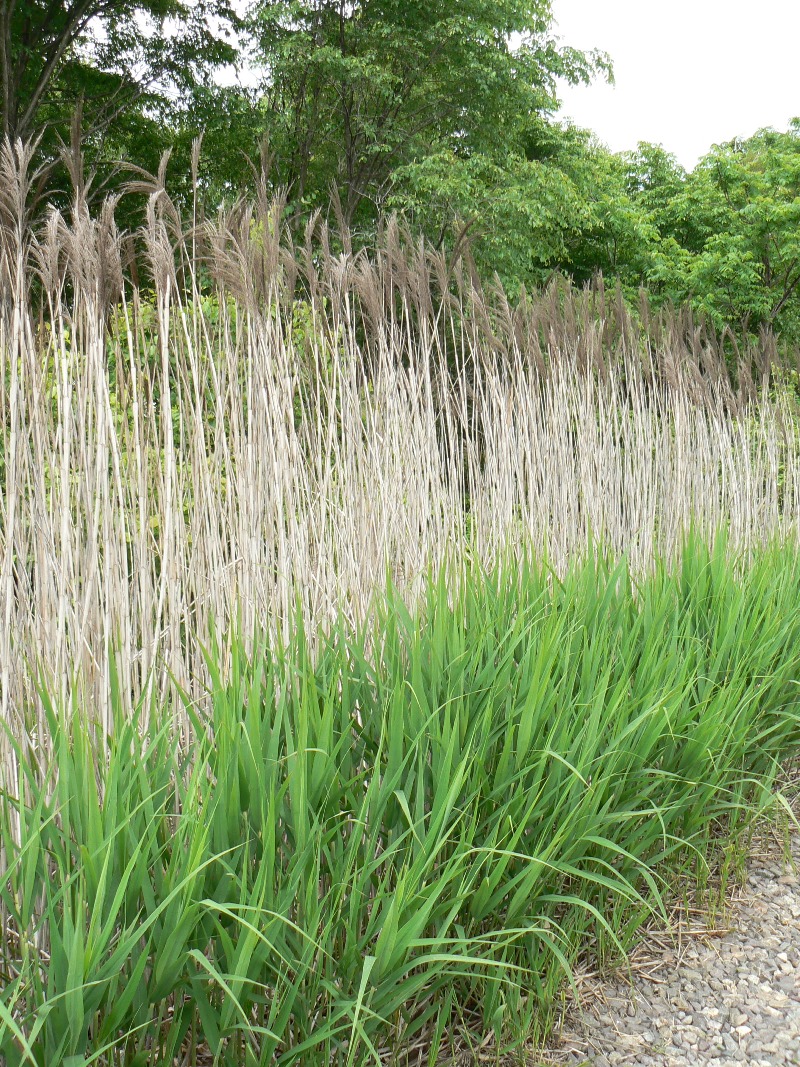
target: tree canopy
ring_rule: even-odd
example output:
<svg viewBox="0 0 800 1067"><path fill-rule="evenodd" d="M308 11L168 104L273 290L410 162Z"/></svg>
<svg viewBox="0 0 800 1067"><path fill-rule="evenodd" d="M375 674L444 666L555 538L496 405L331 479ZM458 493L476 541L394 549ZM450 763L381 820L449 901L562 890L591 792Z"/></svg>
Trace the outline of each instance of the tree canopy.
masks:
<svg viewBox="0 0 800 1067"><path fill-rule="evenodd" d="M542 118L557 109L556 80L585 81L609 67L606 57L561 46L552 35L549 0L393 0L261 0L255 9L253 25L264 70L262 108L279 180L289 185L296 211L316 206L334 190L341 200L343 218L349 225L390 205L400 169L406 181L415 167L436 159L500 161L519 146Z"/></svg>
<svg viewBox="0 0 800 1067"><path fill-rule="evenodd" d="M663 148L640 144L639 151L628 157L628 193L655 233L641 280L655 295L680 303L688 301L718 326L728 324L755 332L766 326L796 341L800 335L800 120L794 120L787 131L762 130L749 137L714 146L688 175Z"/></svg>
<svg viewBox="0 0 800 1067"><path fill-rule="evenodd" d="M206 136L199 188L210 206L244 193L252 175L247 159L268 158L270 182L286 190L292 224L302 226L316 209L332 210L357 242L370 243L381 213L396 211L437 246L453 242L466 231L481 272L498 275L507 288L543 283L556 272L585 283L599 272L615 278L630 295L645 286L653 301L688 302L718 325L728 323L745 332L768 328L800 341L800 119L783 132L768 130L713 148L689 174L663 146L641 143L633 153L612 154L591 133L557 120L559 84L612 76L610 58L599 51L580 51L560 41L554 30L550 0L196 0L0 0L0 62L3 132L11 138L38 139L40 155L54 164L77 109L82 117L86 158L94 162L121 160L154 171L165 148L172 147L170 187L188 195L196 178L191 146L200 131ZM226 64L248 66L249 84L221 84L215 73Z"/></svg>
<svg viewBox="0 0 800 1067"><path fill-rule="evenodd" d="M0 75L2 79L2 128L6 137L25 140L43 136L52 153L55 137L64 137L77 107L81 109L86 136L95 140L111 133L120 145L128 135L133 151L143 126L165 125L190 103L195 88L210 84L213 68L236 58L236 50L227 36L240 22L229 0L0 0Z"/></svg>

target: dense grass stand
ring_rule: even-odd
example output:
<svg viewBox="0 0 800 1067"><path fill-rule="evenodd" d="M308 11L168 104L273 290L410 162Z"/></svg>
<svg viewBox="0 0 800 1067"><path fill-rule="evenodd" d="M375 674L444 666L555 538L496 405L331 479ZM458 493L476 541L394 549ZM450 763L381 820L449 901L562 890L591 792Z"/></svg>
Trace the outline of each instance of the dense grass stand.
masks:
<svg viewBox="0 0 800 1067"><path fill-rule="evenodd" d="M432 1063L455 1044L492 1035L499 1051L543 1036L578 955L619 962L643 922L663 912L676 878L712 862L714 835L737 833L771 803L779 764L798 751L800 449L790 375L772 366L768 345L726 365L723 344L679 314L648 323L601 286L579 293L557 286L513 305L459 262L411 242L390 220L373 255L337 253L325 226L294 248L277 204L263 199L188 226L163 188L153 188L145 231L121 237L108 204L92 219L84 203L36 228L24 223L25 171L7 148L0 162L0 349L0 711L0 1051L10 1065L303 1064Z"/></svg>

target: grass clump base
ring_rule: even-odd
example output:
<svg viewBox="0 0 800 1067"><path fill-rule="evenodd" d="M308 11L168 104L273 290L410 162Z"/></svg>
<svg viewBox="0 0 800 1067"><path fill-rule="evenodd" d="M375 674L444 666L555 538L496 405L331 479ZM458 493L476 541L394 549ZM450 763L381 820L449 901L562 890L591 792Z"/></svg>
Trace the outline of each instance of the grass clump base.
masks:
<svg viewBox="0 0 800 1067"><path fill-rule="evenodd" d="M80 702L64 708L41 693L50 733L48 755L12 736L17 780L1 794L0 1052L9 1065L194 1064L202 1051L224 1065L392 1063L412 1047L422 1063L435 1063L460 1019L507 1050L545 1035L574 962L589 949L601 960L621 959L679 878L702 868L720 822L740 828L770 802L781 762L800 750L797 691L800 638L800 558L795 547L771 547L737 564L720 538L713 552L690 538L677 565L659 565L635 583L627 566L593 555L558 578L534 562L464 572L458 583L432 578L414 612L390 590L358 631L343 622L312 647L300 624L280 646L259 640L205 649L211 686L205 703L154 698L131 716L111 668L113 728L105 734Z"/></svg>

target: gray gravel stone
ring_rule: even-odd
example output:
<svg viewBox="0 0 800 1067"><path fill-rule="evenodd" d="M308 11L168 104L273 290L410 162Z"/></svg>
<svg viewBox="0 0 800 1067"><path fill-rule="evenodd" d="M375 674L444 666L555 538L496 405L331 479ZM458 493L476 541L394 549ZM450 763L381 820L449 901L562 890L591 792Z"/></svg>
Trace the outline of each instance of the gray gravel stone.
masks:
<svg viewBox="0 0 800 1067"><path fill-rule="evenodd" d="M586 1063L596 1067L619 1064L628 1067L764 1067L800 1067L800 876L800 839L795 835L791 840L793 870L773 847L772 854L756 853L750 859L741 899L732 906L724 936L692 939L688 946L664 948L659 958L647 959L647 966L634 970L632 984L621 978L603 985L599 999L583 1012L573 1012L565 1025L562 1040L570 1044L570 1060L547 1059L552 1063Z"/></svg>

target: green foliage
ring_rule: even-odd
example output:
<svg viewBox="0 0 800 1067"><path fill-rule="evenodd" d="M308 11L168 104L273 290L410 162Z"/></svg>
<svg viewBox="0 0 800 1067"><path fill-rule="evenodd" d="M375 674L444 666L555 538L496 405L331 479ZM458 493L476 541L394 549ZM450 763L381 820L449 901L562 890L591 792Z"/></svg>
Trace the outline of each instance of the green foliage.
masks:
<svg viewBox="0 0 800 1067"><path fill-rule="evenodd" d="M687 236L687 230L680 228L692 220L682 215L682 199L686 178L686 173L674 156L659 145L640 142L635 152L623 154L622 158L625 169L625 191L647 214L662 235L674 237L685 245L697 240L695 235Z"/></svg>
<svg viewBox="0 0 800 1067"><path fill-rule="evenodd" d="M3 130L12 137L42 136L40 159L56 169L60 142L68 143L70 119L78 106L85 128L80 153L73 133L72 183L82 186L81 165L100 168L84 189L120 188L119 161L156 173L164 150L171 149L170 192L177 205L214 209L247 191L260 152L274 188L287 190L290 224L299 230L318 209L334 208L346 247L371 244L384 211L397 210L438 247L462 248L465 233L482 276L498 276L508 291L543 284L556 272L583 284L599 273L617 278L629 296L644 286L656 302L689 303L718 329L729 325L741 334L772 330L792 344L800 339L800 119L784 132L769 130L713 148L690 175L664 147L642 143L635 152L614 156L585 131L555 123L559 78L576 84L612 74L608 55L566 47L554 34L550 0L286 0L254 0L239 9L229 0L33 0L0 4ZM220 87L210 75L224 63L249 64L262 78L256 88ZM56 171L50 179L51 201L64 208L71 198L67 173ZM122 226L133 230L142 222L140 205L124 200L117 213ZM205 139L204 159L198 171L193 145L201 131Z"/></svg>
<svg viewBox="0 0 800 1067"><path fill-rule="evenodd" d="M227 92L215 88L210 73L221 65L236 60L238 53L229 40L229 33L242 24L229 0L27 0L23 3L6 0L0 4L0 57L2 134L14 139L39 141L38 159L43 168L40 190L47 189L58 204L62 202L69 177L57 167L60 148L73 142L73 180L84 180L75 171L78 144L73 127L78 116L84 130L80 148L89 166L100 165L98 185L114 178L114 163L121 161L156 171L161 153L171 146L182 119L192 109L194 123L209 119L209 98L218 103L227 99ZM181 171L189 177L188 154Z"/></svg>
<svg viewBox="0 0 800 1067"><path fill-rule="evenodd" d="M632 193L636 202L644 208L661 237L661 244L647 279L656 292L677 302L689 301L718 327L729 324L754 333L763 327L782 334L788 341L798 341L800 331L800 120L794 120L786 132L763 130L748 139L715 146L688 176L662 150L643 145L630 160Z"/></svg>
<svg viewBox="0 0 800 1067"><path fill-rule="evenodd" d="M704 868L719 822L735 833L769 800L779 761L798 752L797 688L800 564L795 547L765 550L748 565L732 563L721 538L712 554L691 539L676 571L660 566L635 588L626 567L591 558L558 581L534 563L465 575L457 588L432 580L418 616L390 592L365 630L355 634L342 623L314 655L301 629L277 647L257 635L249 658L238 640L206 653L212 683L207 715L190 702L149 706L130 718L112 668L113 728L105 738L80 702L59 710L43 691L53 753L48 762L14 738L19 777L0 797L0 833L8 867L0 889L6 919L1 937L0 1051L9 1064L165 1063L209 1049L220 1064L377 1064L378 1050L453 1033L453 1011L507 1048L545 1030L555 998L578 953L591 948L602 963L628 949L642 921L663 909L670 885L682 872Z"/></svg>
<svg viewBox="0 0 800 1067"><path fill-rule="evenodd" d="M466 163L474 158L491 167L515 151L521 133L556 108L555 78L587 82L596 71L607 69L607 58L599 53L585 54L558 44L551 34L552 17L548 0L472 0L454 5L447 0L383 0L379 3L341 3L330 0L261 0L254 23L267 75L262 106L279 182L290 185L295 209L301 213L327 202L331 185L338 193L345 223L365 225L387 201L397 170L449 156Z"/></svg>
<svg viewBox="0 0 800 1067"><path fill-rule="evenodd" d="M602 148L588 132L571 127L561 128L542 121L533 125L515 153L508 151L501 160L481 154L465 158L446 151L395 171L390 205L402 211L437 244L453 239L452 220L467 228L472 240L472 252L483 277L497 273L510 292L522 285L542 285L555 273L567 274L580 286L599 274L617 278L633 293L647 280L660 246L660 235L650 213L642 207L628 187L626 161Z"/></svg>

